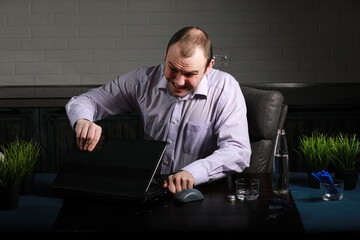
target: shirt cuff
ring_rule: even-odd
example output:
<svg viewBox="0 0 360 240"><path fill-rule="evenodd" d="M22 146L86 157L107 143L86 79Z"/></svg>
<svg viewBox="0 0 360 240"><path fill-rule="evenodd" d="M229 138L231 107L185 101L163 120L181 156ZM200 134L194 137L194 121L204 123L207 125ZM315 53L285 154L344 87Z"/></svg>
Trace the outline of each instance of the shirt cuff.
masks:
<svg viewBox="0 0 360 240"><path fill-rule="evenodd" d="M200 185L200 184L208 182L209 180L208 174L206 170L200 161L196 161L188 165L181 169L182 170L184 170L188 172L193 176L195 181L194 185Z"/></svg>
<svg viewBox="0 0 360 240"><path fill-rule="evenodd" d="M76 120L82 119L86 119L90 121L91 122L93 122L93 114L91 113L89 113L85 111L80 114L76 114L74 113L72 114L68 114L69 121L72 128L74 129L75 123L78 121Z"/></svg>

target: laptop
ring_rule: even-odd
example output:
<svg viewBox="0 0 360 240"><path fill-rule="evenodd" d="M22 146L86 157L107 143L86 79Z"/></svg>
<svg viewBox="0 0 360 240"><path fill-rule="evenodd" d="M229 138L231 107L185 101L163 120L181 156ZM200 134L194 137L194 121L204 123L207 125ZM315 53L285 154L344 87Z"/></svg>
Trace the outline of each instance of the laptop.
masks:
<svg viewBox="0 0 360 240"><path fill-rule="evenodd" d="M52 185L52 189L61 197L66 198L75 198L92 199L108 201L121 201L143 203L156 198L165 192L162 188L163 177L154 178L166 148L166 142L142 140L131 140L114 137L102 137L94 150L90 152L86 151L80 151L76 145L71 151L70 156L63 164L62 168L56 177Z"/></svg>

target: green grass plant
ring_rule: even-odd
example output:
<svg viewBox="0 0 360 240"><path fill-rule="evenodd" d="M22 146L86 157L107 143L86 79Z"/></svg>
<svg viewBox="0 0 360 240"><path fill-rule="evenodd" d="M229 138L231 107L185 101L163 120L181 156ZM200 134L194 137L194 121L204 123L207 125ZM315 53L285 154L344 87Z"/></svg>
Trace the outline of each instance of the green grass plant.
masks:
<svg viewBox="0 0 360 240"><path fill-rule="evenodd" d="M36 164L36 162L41 152L41 148L39 143L34 140L25 141L18 138L10 143L4 146L0 146L2 154L0 160L0 186L4 187L15 186L20 185L25 175L34 171Z"/></svg>
<svg viewBox="0 0 360 240"><path fill-rule="evenodd" d="M305 165L308 170L328 169L331 162L330 157L330 151L331 146L326 135L314 130L310 136L303 135L300 139L299 151L295 150L303 160Z"/></svg>
<svg viewBox="0 0 360 240"><path fill-rule="evenodd" d="M360 156L360 141L356 138L356 134L349 136L349 134L345 134L339 133L336 137L328 138L331 146L331 160L336 170L337 169L347 169L352 170L356 168L356 165L359 160Z"/></svg>

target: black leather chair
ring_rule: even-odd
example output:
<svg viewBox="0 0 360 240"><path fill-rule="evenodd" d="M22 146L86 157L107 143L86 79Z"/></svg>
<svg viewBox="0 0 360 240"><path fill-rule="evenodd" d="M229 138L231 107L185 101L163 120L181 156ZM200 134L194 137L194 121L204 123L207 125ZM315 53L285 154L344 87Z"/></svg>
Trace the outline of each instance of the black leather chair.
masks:
<svg viewBox="0 0 360 240"><path fill-rule="evenodd" d="M240 86L246 102L247 110L247 116L252 153L249 167L244 170L244 172L258 173L263 172L272 172L273 164L273 155L277 129L282 129L286 118L288 108L286 104L283 104L284 97L279 91L263 90L257 89L245 86Z"/></svg>

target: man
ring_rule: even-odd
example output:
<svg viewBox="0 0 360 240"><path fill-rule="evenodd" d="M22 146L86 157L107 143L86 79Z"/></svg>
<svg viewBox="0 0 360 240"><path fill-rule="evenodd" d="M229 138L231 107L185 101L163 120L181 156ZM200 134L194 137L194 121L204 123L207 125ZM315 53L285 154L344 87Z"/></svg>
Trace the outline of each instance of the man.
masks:
<svg viewBox="0 0 360 240"><path fill-rule="evenodd" d="M148 68L143 67L119 77L111 82L77 97L73 97L66 106L68 117L75 130L78 145L81 150L93 151L101 135L101 128L93 122L108 116L128 112L138 113L141 117L144 127L144 134L146 139L164 141L168 143L161 165L161 174L171 174L164 183L164 187L174 194L199 184L220 178L231 172L240 172L249 165L251 152L250 147L246 114L246 105L238 83L232 76L226 73L213 69L212 46L210 38L203 30L195 27L186 27L174 34L167 45L165 60L165 64Z"/></svg>

